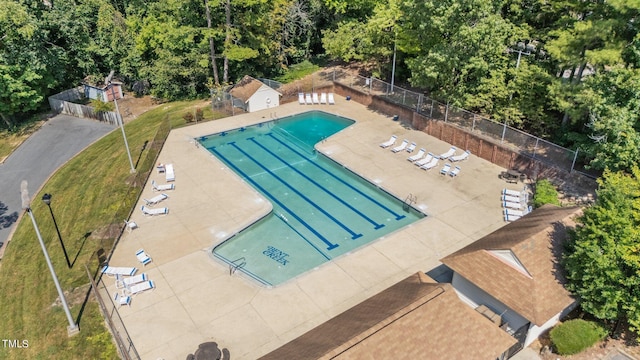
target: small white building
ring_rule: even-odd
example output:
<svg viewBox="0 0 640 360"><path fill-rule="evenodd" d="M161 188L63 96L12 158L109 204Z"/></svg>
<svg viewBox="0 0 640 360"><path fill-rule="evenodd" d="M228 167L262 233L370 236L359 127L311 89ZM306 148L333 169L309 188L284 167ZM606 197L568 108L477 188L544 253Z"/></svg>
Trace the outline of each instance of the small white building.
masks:
<svg viewBox="0 0 640 360"><path fill-rule="evenodd" d="M252 112L272 108L279 106L279 99L282 94L258 80L247 75L245 75L243 79L235 85L233 87L229 92L232 96L241 100L244 102L245 110L248 112Z"/></svg>

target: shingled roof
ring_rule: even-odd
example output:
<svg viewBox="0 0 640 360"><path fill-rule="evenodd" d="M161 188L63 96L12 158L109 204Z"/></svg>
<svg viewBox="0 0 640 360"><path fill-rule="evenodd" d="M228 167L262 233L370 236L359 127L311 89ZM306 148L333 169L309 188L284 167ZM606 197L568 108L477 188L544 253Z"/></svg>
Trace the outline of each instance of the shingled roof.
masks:
<svg viewBox="0 0 640 360"><path fill-rule="evenodd" d="M234 85L232 89L230 90L230 94L235 97L240 99L246 103L255 92L261 87L266 85L260 81L246 74L238 83Z"/></svg>
<svg viewBox="0 0 640 360"><path fill-rule="evenodd" d="M416 273L304 334L261 358L262 360L303 359L483 359L495 359L517 341L488 319L461 302L451 285L437 283L423 273Z"/></svg>
<svg viewBox="0 0 640 360"><path fill-rule="evenodd" d="M576 225L573 219L580 209L576 207L562 208L551 205L546 205L511 223L442 259L442 263L536 325L540 326L575 301L564 286L566 279L559 263L563 245L567 237L567 229Z"/></svg>

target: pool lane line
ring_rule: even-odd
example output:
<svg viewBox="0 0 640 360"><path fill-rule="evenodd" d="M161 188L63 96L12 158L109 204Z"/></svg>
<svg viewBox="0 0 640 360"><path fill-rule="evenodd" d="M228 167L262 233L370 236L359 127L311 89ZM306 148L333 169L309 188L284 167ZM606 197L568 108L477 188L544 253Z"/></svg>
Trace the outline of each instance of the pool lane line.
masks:
<svg viewBox="0 0 640 360"><path fill-rule="evenodd" d="M282 216L274 215L276 216L282 221L292 230L308 243L311 246L325 258L330 261L332 259L325 254L319 249L309 240L294 227L293 225L289 224L288 220Z"/></svg>
<svg viewBox="0 0 640 360"><path fill-rule="evenodd" d="M261 144L253 137L246 138L255 144L265 151L270 154L288 167L307 180L335 199L350 209L364 219L373 225L375 230L377 230L385 226L384 224L380 224L375 221L348 203L326 188L297 169L288 162Z"/></svg>
<svg viewBox="0 0 640 360"><path fill-rule="evenodd" d="M361 191L352 185L341 179L331 172L313 161L297 151L284 142L275 137L272 133L265 134L278 142L309 162L324 172L328 174L337 180L369 200L393 215L398 220L405 218L405 215L399 214L394 211L383 204L382 204L365 193Z"/></svg>
<svg viewBox="0 0 640 360"><path fill-rule="evenodd" d="M261 186L254 180L250 178L247 174L232 163L227 158L214 148L212 147L210 151L214 152L217 156L223 160L232 168L238 173L240 174L255 187L264 193L268 197L273 201L280 206L309 230L328 246L327 250L331 250L339 246L338 244L333 244L325 238L317 231L310 225L303 220L296 214L292 211L285 205L281 202L273 195Z"/></svg>
<svg viewBox="0 0 640 360"><path fill-rule="evenodd" d="M307 202L330 219L335 223L346 231L351 235L352 239L357 239L363 235L355 232L348 227L325 210L313 201L307 197L299 191L259 162L249 154L243 150L234 142L230 142L229 144L240 152L246 157L252 161L261 168L267 172L273 177Z"/></svg>

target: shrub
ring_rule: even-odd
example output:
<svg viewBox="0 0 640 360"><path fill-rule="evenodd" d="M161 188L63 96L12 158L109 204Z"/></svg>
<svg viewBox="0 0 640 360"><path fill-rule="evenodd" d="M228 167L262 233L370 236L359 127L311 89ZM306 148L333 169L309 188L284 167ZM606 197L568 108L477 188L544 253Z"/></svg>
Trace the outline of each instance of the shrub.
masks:
<svg viewBox="0 0 640 360"><path fill-rule="evenodd" d="M535 208L537 208L543 205L548 204L560 205L560 202L558 198L558 192L548 179L541 179L536 182L535 193L533 197L533 204Z"/></svg>
<svg viewBox="0 0 640 360"><path fill-rule="evenodd" d="M190 111L186 113L185 113L183 117L186 122L189 123L193 121L194 121L194 116Z"/></svg>
<svg viewBox="0 0 640 360"><path fill-rule="evenodd" d="M195 118L196 122L202 121L204 117L203 110L201 108L197 108L195 114Z"/></svg>
<svg viewBox="0 0 640 360"><path fill-rule="evenodd" d="M563 323L552 329L550 333L551 340L558 354L563 355L567 355L576 354L590 347L607 336L607 331L598 323L581 319L574 319Z"/></svg>
<svg viewBox="0 0 640 360"><path fill-rule="evenodd" d="M98 99L94 99L90 101L91 105L97 113L102 113L112 111L114 110L114 104L110 102L104 102Z"/></svg>

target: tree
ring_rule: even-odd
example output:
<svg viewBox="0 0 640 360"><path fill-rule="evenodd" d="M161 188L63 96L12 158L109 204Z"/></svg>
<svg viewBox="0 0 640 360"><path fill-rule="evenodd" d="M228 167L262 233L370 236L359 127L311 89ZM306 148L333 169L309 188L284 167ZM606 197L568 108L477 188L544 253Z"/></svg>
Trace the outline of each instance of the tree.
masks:
<svg viewBox="0 0 640 360"><path fill-rule="evenodd" d="M568 289L579 296L582 308L587 312L602 320L627 320L633 331L640 334L640 169L636 166L631 169L631 173L605 171L602 178L598 180L599 186L596 203L585 210L582 216L577 219L577 226L564 256L564 265L567 271Z"/></svg>
<svg viewBox="0 0 640 360"><path fill-rule="evenodd" d="M43 99L37 87L38 81L41 77L30 69L17 66L0 65L0 116L8 128L15 124L12 119L15 114L35 110Z"/></svg>

